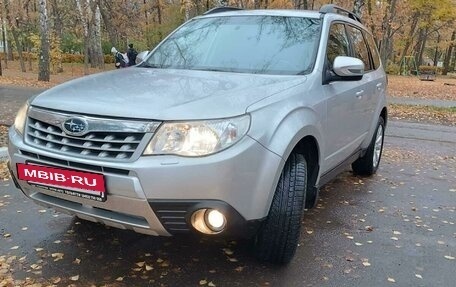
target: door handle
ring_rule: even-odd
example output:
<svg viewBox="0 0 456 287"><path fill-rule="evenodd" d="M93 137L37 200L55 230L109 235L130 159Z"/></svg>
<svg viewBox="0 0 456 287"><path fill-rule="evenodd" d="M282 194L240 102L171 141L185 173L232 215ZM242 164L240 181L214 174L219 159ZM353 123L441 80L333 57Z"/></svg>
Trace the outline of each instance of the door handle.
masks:
<svg viewBox="0 0 456 287"><path fill-rule="evenodd" d="M357 92L355 93L357 94L355 94L358 99L361 99L363 97L364 91L365 90L361 90Z"/></svg>

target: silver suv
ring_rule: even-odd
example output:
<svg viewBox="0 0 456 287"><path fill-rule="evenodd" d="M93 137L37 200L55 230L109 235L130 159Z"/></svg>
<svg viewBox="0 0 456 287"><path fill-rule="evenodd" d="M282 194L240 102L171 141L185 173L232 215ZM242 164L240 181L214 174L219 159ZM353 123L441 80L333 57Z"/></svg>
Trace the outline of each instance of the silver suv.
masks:
<svg viewBox="0 0 456 287"><path fill-rule="evenodd" d="M319 11L241 10L227 7L217 8L187 22L168 36L135 67L93 75L71 81L44 92L31 99L19 112L13 127L9 131L9 150L11 174L18 188L36 203L65 212L83 219L151 235L164 236L191 232L213 236L253 238L257 258L276 263L287 263L293 258L299 238L303 209L315 206L319 188L350 163L356 174L373 175L379 166L387 117L386 100L386 77L372 36L354 14L332 5L326 5Z"/></svg>

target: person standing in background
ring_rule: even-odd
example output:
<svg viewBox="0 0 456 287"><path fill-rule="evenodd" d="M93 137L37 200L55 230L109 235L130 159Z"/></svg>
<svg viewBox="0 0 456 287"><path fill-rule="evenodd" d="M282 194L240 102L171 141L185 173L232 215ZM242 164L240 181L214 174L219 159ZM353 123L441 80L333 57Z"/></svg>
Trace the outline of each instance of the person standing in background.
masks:
<svg viewBox="0 0 456 287"><path fill-rule="evenodd" d="M135 65L136 63L136 58L138 54L138 52L133 48L133 44L131 43L127 46L129 46L127 53L128 61L128 65L131 66Z"/></svg>

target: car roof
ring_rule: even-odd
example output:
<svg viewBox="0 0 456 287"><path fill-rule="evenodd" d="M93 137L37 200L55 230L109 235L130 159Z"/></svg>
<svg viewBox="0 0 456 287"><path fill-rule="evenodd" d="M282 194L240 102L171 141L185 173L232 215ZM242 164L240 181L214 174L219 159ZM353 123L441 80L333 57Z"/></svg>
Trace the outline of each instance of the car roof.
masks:
<svg viewBox="0 0 456 287"><path fill-rule="evenodd" d="M297 17L303 17L308 18L319 19L322 15L319 11L297 10L286 10L267 9L263 10L234 10L230 11L213 13L199 16L194 18L209 18L214 17L235 16L274 16Z"/></svg>

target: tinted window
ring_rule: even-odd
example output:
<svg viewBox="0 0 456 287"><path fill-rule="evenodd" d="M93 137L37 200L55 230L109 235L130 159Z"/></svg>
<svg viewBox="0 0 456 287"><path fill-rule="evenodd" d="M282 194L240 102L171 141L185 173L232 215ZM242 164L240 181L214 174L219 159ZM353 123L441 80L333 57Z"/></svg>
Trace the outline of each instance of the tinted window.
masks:
<svg viewBox="0 0 456 287"><path fill-rule="evenodd" d="M160 45L146 61L146 65L162 68L201 70L211 70L231 72L270 74L304 74L310 72L313 68L319 38L320 20L297 17L255 16L237 16L233 17L219 17L199 19L194 20L179 29Z"/></svg>
<svg viewBox="0 0 456 287"><path fill-rule="evenodd" d="M367 71L372 70L371 63L367 46L362 33L361 30L351 26L348 26L348 30L352 41L354 52L353 50L354 54L353 56L357 58L362 60L364 63L366 72Z"/></svg>
<svg viewBox="0 0 456 287"><path fill-rule="evenodd" d="M380 66L380 62L381 62L377 47L373 38L371 35L365 32L363 32L364 36L368 43L373 61L374 67L374 69L378 69Z"/></svg>
<svg viewBox="0 0 456 287"><path fill-rule="evenodd" d="M334 61L337 56L349 56L349 42L346 33L344 24L333 24L330 29L329 38L328 37L327 56L328 62L331 68Z"/></svg>

